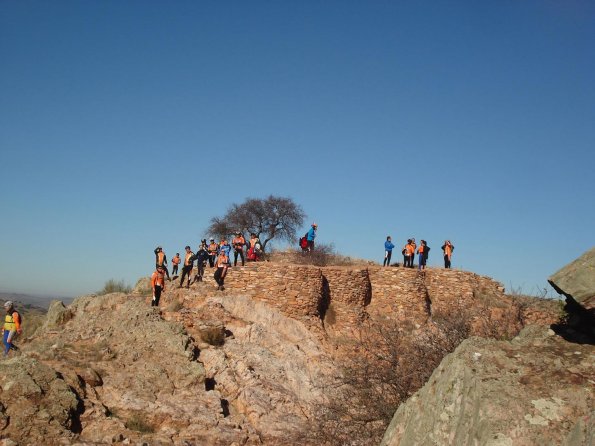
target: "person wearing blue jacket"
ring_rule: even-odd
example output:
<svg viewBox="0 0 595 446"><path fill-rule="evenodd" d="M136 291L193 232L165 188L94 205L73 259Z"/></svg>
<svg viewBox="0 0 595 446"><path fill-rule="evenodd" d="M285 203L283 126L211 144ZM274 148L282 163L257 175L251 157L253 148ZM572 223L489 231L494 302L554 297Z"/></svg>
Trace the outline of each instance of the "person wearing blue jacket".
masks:
<svg viewBox="0 0 595 446"><path fill-rule="evenodd" d="M307 251L312 251L314 248L314 240L316 236L317 226L316 222L315 224L314 222L311 226L310 230L308 232L306 237L308 242Z"/></svg>
<svg viewBox="0 0 595 446"><path fill-rule="evenodd" d="M395 247L393 243L392 245L391 237L387 235L387 238L384 244L385 249L385 253L383 266L390 266L390 262L393 248Z"/></svg>

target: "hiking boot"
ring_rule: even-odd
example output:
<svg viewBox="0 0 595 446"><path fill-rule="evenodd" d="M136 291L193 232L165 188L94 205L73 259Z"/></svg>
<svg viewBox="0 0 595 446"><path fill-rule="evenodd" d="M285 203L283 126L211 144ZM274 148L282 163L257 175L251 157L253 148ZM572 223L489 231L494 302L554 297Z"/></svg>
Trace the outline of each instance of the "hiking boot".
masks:
<svg viewBox="0 0 595 446"><path fill-rule="evenodd" d="M221 286L220 287L221 292L222 291L226 290L225 289L223 285Z"/></svg>

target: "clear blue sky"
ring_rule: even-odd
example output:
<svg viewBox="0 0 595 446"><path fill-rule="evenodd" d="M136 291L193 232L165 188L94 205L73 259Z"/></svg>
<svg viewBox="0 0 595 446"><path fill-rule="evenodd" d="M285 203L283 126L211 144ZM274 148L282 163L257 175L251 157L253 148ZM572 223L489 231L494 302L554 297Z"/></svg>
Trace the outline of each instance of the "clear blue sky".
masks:
<svg viewBox="0 0 595 446"><path fill-rule="evenodd" d="M70 296L96 291L111 277L132 283L154 269L153 247L161 243L169 257L188 243L195 248L211 217L223 215L229 204L270 194L292 197L319 226L318 241L334 244L339 253L381 261L385 237L390 234L399 248L409 236L427 240L432 248L429 265L441 265L441 242L450 238L456 246L452 264L527 290L545 286L547 276L595 244L595 3L588 1L502 1L495 2L457 1L408 2L314 1L287 2L43 1L4 1L0 3L0 197L2 212L0 220L0 290Z"/></svg>

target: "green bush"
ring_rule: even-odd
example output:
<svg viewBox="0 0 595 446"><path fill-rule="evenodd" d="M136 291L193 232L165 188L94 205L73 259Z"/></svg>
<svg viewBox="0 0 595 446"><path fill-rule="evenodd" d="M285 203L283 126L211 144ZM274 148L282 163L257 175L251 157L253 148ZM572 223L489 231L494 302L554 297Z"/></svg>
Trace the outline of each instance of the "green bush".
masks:
<svg viewBox="0 0 595 446"><path fill-rule="evenodd" d="M129 285L125 284L124 280L117 281L114 279L109 279L105 284L103 289L97 292L98 295L102 295L119 292L124 293L130 293L132 289Z"/></svg>

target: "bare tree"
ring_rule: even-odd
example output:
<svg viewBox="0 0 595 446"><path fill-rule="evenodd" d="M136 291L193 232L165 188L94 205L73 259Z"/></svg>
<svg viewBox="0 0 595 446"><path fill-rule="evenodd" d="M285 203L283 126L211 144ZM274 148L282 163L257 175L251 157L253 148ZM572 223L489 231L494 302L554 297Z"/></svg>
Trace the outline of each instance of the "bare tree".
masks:
<svg viewBox="0 0 595 446"><path fill-rule="evenodd" d="M291 198L277 197L271 195L265 199L249 198L240 204L232 204L224 217L213 217L208 228L210 234L220 237L228 237L239 231L249 234L254 233L261 239L262 248L264 252L269 241L275 238L291 242L295 241L298 228L303 225L305 214L301 207L294 202Z"/></svg>

